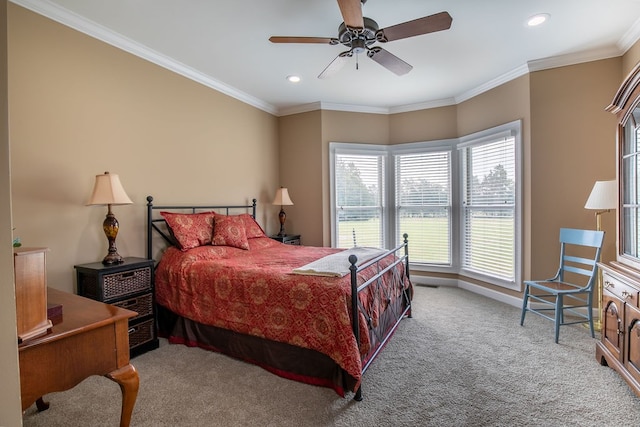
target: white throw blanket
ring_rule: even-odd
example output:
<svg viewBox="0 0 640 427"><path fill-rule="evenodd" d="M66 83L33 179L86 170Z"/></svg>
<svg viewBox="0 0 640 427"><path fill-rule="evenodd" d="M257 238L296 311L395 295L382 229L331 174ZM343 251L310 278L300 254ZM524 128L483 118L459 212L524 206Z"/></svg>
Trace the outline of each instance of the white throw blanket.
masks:
<svg viewBox="0 0 640 427"><path fill-rule="evenodd" d="M349 259L350 255L355 255L357 258L357 266L386 252L385 249L361 247L355 247L333 254L329 255L293 270L293 274L339 277L345 276L350 273L349 267L351 266Z"/></svg>

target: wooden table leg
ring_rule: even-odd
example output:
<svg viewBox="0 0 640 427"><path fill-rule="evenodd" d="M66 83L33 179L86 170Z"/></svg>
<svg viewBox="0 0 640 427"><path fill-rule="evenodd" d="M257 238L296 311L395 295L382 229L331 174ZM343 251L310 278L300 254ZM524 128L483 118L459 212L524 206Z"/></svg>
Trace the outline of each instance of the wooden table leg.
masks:
<svg viewBox="0 0 640 427"><path fill-rule="evenodd" d="M43 397L41 397L36 400L36 406L38 411L40 412L48 409L50 405L49 402L45 402L43 399Z"/></svg>
<svg viewBox="0 0 640 427"><path fill-rule="evenodd" d="M137 371L133 365L129 364L106 375L106 377L118 383L121 389L122 395L122 403L120 427L128 427L130 423L133 410L137 396L139 387L139 377Z"/></svg>

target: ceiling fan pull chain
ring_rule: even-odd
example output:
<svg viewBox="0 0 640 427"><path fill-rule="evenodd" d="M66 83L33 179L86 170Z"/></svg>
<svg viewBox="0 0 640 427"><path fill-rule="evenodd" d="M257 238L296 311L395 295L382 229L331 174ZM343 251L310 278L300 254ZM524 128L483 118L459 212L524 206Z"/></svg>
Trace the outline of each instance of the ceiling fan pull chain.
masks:
<svg viewBox="0 0 640 427"><path fill-rule="evenodd" d="M360 54L356 53L356 70L359 70L359 55Z"/></svg>

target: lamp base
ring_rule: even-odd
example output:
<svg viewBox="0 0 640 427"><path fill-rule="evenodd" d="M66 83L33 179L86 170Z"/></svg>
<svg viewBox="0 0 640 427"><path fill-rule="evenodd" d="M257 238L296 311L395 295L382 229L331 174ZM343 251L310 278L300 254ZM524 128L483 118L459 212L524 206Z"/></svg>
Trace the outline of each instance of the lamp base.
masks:
<svg viewBox="0 0 640 427"><path fill-rule="evenodd" d="M105 265L119 264L124 262L123 258L118 254L116 246L116 238L119 228L119 224L111 210L111 205L108 205L108 212L103 224L103 230L108 240L109 245L108 252L102 262Z"/></svg>
<svg viewBox="0 0 640 427"><path fill-rule="evenodd" d="M593 321L594 327L594 332L600 332L602 328L602 325L599 319ZM589 329L589 324L587 323L583 323L582 326L587 329Z"/></svg>
<svg viewBox="0 0 640 427"><path fill-rule="evenodd" d="M284 236L286 235L285 230L286 214L281 205L281 209L279 213L280 230L278 234L278 236Z"/></svg>
<svg viewBox="0 0 640 427"><path fill-rule="evenodd" d="M110 253L103 259L102 264L107 265L109 265L120 264L124 262L124 260L117 252L115 253Z"/></svg>

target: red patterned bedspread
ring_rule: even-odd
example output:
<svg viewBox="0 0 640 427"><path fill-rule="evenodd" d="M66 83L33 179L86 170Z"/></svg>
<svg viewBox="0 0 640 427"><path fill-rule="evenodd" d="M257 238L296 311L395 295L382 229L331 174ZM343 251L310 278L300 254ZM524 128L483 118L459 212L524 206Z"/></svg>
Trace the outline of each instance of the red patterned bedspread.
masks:
<svg viewBox="0 0 640 427"><path fill-rule="evenodd" d="M359 382L361 378L361 360L371 346L364 316L360 314L361 355L352 332L350 274L340 278L292 274L293 270L341 249L285 245L268 237L249 239L250 251L226 246L202 246L183 252L175 248L168 248L157 267L155 277L155 290L158 303L180 315L201 323L312 349L326 354ZM378 296L380 286L387 287L387 293L392 299L401 298L402 288L398 283L394 287L389 273L382 284L370 286L366 292L361 292L360 301L372 315L373 324L377 323L377 316L388 304L386 298ZM359 273L359 284L376 274L375 265ZM396 276L406 278L402 272L403 266L401 262ZM411 286L405 278L404 288Z"/></svg>

